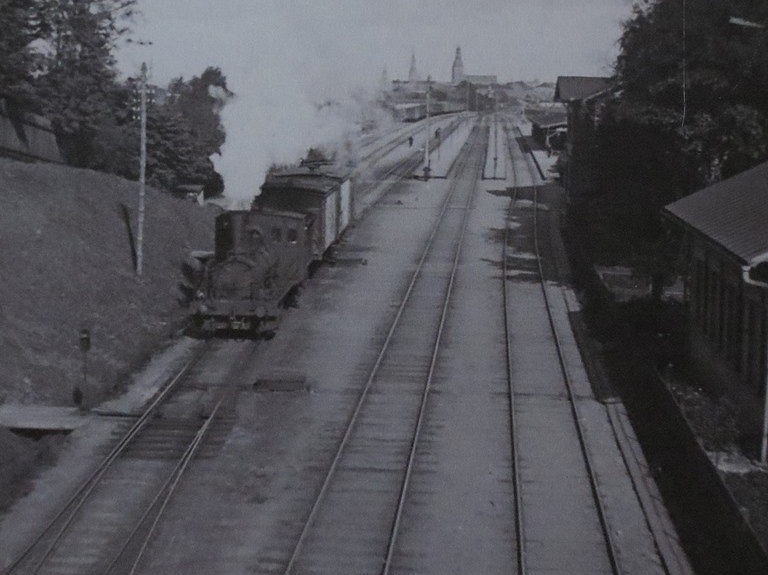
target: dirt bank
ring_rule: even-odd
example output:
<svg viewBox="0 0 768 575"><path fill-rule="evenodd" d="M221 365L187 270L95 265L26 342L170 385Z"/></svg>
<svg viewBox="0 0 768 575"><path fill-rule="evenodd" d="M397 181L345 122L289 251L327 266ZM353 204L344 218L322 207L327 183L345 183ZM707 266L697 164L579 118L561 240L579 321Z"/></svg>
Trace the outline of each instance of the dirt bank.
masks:
<svg viewBox="0 0 768 575"><path fill-rule="evenodd" d="M49 405L72 405L74 386L82 387L85 402L92 405L119 391L128 373L146 359L152 348L177 330L185 313L179 302L180 262L191 249L212 249L214 207L203 207L152 189L147 189L144 234L144 273L141 281L136 277L129 228L135 230L139 184L101 173L57 165L27 163L0 158L0 349L0 403L33 403ZM35 441L19 438L0 428L0 452L2 456L0 491L14 484L11 493L19 493L19 483L40 463L50 460L55 450L50 441ZM90 330L92 346L88 354L88 384L83 387L83 356L77 343L80 329Z"/></svg>

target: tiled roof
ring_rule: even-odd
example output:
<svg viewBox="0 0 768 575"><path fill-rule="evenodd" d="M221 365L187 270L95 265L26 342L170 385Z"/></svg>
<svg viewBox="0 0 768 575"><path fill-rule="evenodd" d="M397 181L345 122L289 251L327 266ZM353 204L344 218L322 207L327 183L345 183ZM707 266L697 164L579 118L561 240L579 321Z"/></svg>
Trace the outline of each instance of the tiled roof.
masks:
<svg viewBox="0 0 768 575"><path fill-rule="evenodd" d="M713 240L746 264L754 264L768 253L768 161L730 178L722 181L670 204L665 207L664 211Z"/></svg>
<svg viewBox="0 0 768 575"><path fill-rule="evenodd" d="M555 101L568 102L581 101L606 91L611 87L611 79L606 77L566 76L560 76L557 80L554 98Z"/></svg>

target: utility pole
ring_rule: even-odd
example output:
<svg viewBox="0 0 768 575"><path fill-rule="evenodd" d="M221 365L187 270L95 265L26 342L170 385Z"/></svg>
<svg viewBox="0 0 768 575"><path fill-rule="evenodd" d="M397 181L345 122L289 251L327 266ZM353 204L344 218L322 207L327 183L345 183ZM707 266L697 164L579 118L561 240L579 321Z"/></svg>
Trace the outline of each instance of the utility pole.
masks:
<svg viewBox="0 0 768 575"><path fill-rule="evenodd" d="M468 112L470 109L470 85L468 81L464 81L466 82L466 111Z"/></svg>
<svg viewBox="0 0 768 575"><path fill-rule="evenodd" d="M494 112L493 116L494 132L494 156L493 160L494 164L493 169L493 179L495 180L497 176L498 147L498 139L497 135L498 131L498 124L496 104L495 93L494 94Z"/></svg>
<svg viewBox="0 0 768 575"><path fill-rule="evenodd" d="M431 170L430 163L429 145L431 132L430 125L430 103L431 81L431 76L428 76L427 80L426 101L426 137L425 150L424 165L425 163L424 172L425 180L429 180L429 174Z"/></svg>
<svg viewBox="0 0 768 575"><path fill-rule="evenodd" d="M73 400L77 406L82 412L85 409L84 396L88 389L87 382L88 362L87 364L88 352L91 347L91 339L90 332L87 328L80 329L79 338L79 346L82 352L83 364L83 373L82 388L76 385L73 390Z"/></svg>
<svg viewBox="0 0 768 575"><path fill-rule="evenodd" d="M146 137L147 115L147 67L145 62L141 66L140 87L140 157L139 190L138 219L137 226L137 248L136 271L137 276L141 279L143 271L143 234L145 210L145 190L146 168Z"/></svg>

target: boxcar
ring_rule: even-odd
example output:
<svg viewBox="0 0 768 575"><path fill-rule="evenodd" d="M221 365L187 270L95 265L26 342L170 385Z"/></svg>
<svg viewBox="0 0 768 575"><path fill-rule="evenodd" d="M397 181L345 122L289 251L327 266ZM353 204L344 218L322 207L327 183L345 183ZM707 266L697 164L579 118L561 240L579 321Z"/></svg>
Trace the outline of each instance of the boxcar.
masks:
<svg viewBox="0 0 768 575"><path fill-rule="evenodd" d="M292 170L268 174L259 194L253 201L253 210L269 209L304 213L313 217L311 244L313 258L318 261L331 245L341 234L348 225L352 216L352 199L351 182L347 177L311 167L303 167Z"/></svg>

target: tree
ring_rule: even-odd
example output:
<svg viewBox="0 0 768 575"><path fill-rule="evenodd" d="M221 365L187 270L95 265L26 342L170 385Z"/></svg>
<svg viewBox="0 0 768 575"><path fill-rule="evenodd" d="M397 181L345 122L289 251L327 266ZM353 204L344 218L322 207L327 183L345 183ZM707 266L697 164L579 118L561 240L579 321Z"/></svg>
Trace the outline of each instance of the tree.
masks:
<svg viewBox="0 0 768 575"><path fill-rule="evenodd" d="M7 107L22 112L40 112L51 121L66 159L70 164L102 170L134 179L138 178L139 128L132 113L135 86L131 82L117 83L114 54L117 39L126 34L138 0L0 0L0 97L6 101ZM215 171L209 156L220 151L226 137L220 115L224 105L234 95L227 89L226 79L219 68L210 67L187 83L180 77L171 83L166 100L149 108L147 178L150 183L168 189L191 183L204 185L206 196L223 192L223 179Z"/></svg>
<svg viewBox="0 0 768 575"><path fill-rule="evenodd" d="M53 123L66 158L74 165L88 166L93 159L94 143L97 133L112 115L111 105L116 75L113 51L116 40L128 30L123 24L133 15L135 0L37 0L40 36L46 47L36 88L43 102L43 112Z"/></svg>
<svg viewBox="0 0 768 575"><path fill-rule="evenodd" d="M28 0L0 0L0 34L0 98L4 99L10 112L24 112L34 108L35 99L33 87L34 53L30 46L36 37L34 13Z"/></svg>
<svg viewBox="0 0 768 575"><path fill-rule="evenodd" d="M687 194L768 159L768 30L738 28L730 23L733 16L768 24L768 4L760 0L648 0L636 6L632 18L625 24L615 69L615 81L622 95L607 104L597 133L601 196L575 211L579 226L590 225L593 254L606 263L627 263L654 277L654 294L660 294L659 285L673 270L679 244L659 218L663 206Z"/></svg>
<svg viewBox="0 0 768 575"><path fill-rule="evenodd" d="M694 188L711 183L713 179L730 176L768 157L766 138L768 122L768 34L731 25L731 17L738 16L768 24L768 9L764 2L752 0L657 0L636 8L633 18L627 22L620 43L621 50L616 67L616 78L624 90L624 100L632 104L641 104L657 115L676 116L677 121L665 126L677 140L676 148L694 165L698 178L693 184ZM640 114L636 122L642 124L646 119Z"/></svg>
<svg viewBox="0 0 768 575"><path fill-rule="evenodd" d="M173 118L174 128L166 121L164 129L169 130L168 134L186 134L179 143L184 145L166 158L174 161L174 185L192 183L204 185L205 197L221 194L223 190L223 178L215 171L210 155L219 154L227 136L221 121L221 113L225 105L234 95L227 87L226 78L218 67L208 67L200 77L196 76L186 83L182 77L172 80L168 87L168 98L164 106L167 119ZM176 161L180 158L184 158L184 162Z"/></svg>
<svg viewBox="0 0 768 575"><path fill-rule="evenodd" d="M220 115L225 105L234 95L227 87L226 78L218 67L208 67L201 76L192 78L189 82L185 82L182 77L172 80L169 86L169 105L186 119L191 130L192 135L202 151L208 155L221 153L221 149L226 137Z"/></svg>

